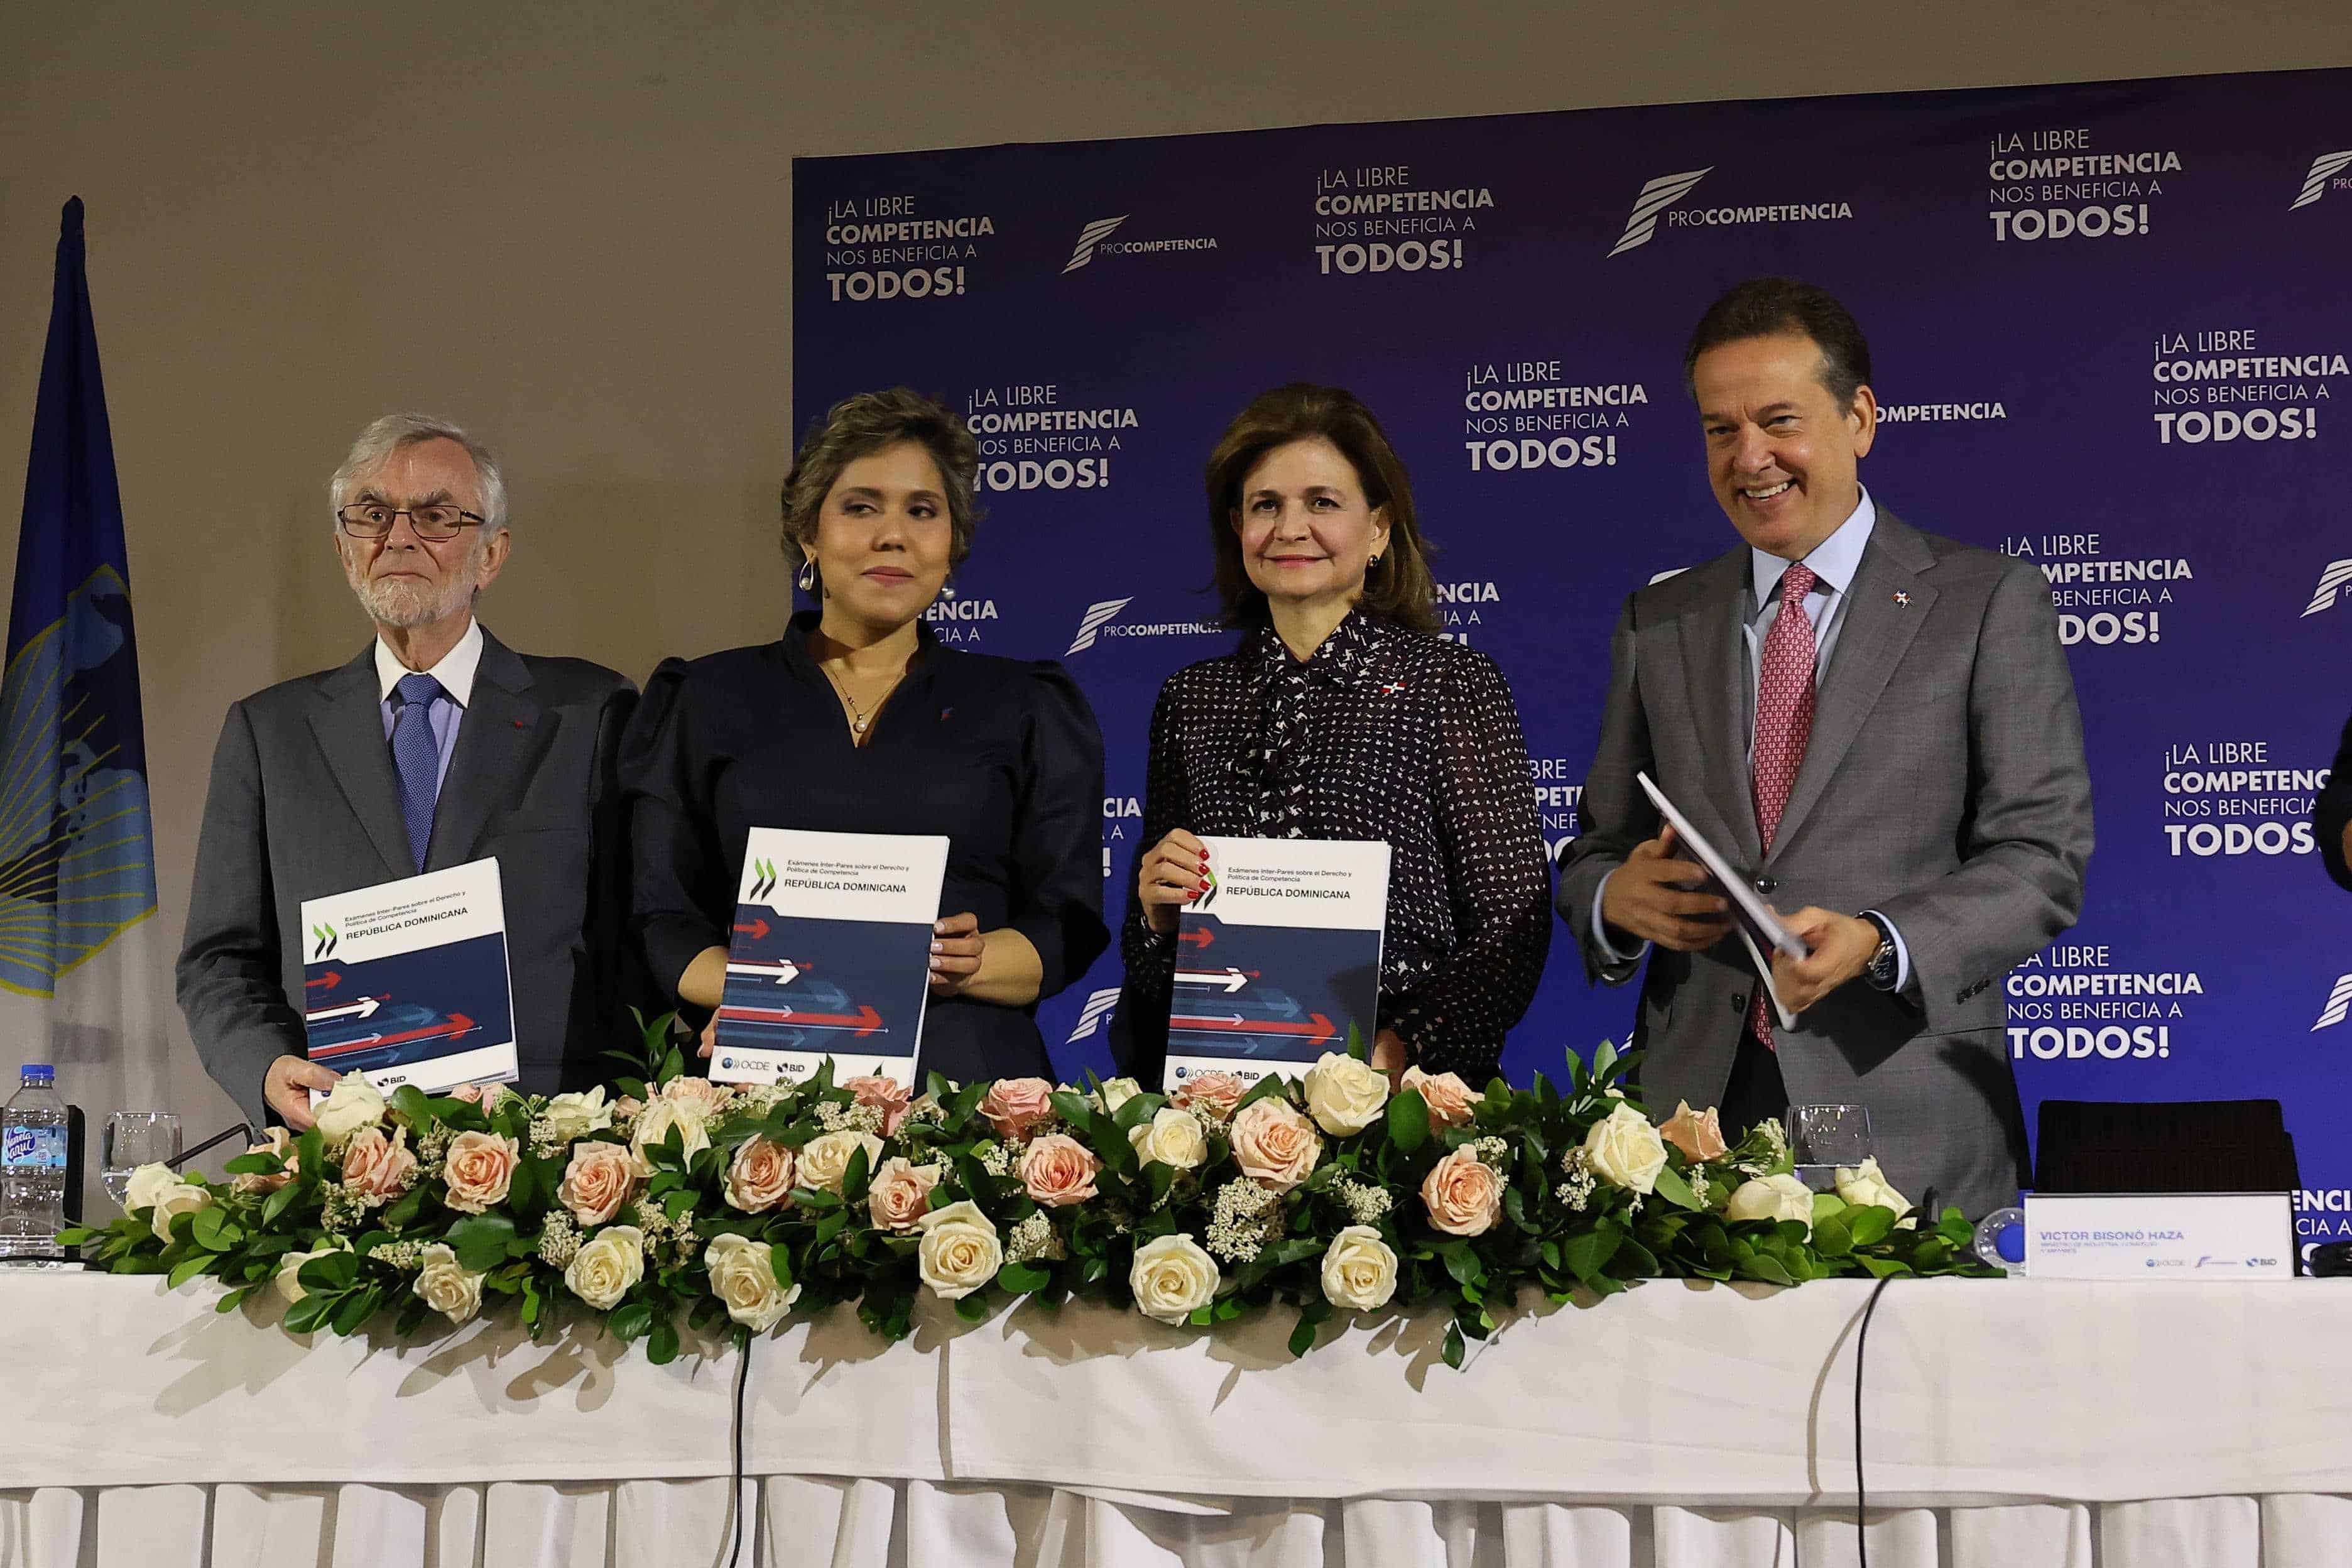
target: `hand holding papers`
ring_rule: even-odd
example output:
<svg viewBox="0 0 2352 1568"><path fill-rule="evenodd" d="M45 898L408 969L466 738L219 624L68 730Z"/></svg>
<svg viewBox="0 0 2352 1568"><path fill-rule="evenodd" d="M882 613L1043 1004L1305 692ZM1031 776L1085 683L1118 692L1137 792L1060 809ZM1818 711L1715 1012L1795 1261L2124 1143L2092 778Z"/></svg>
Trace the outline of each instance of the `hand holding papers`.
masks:
<svg viewBox="0 0 2352 1568"><path fill-rule="evenodd" d="M949 843L945 837L845 834L754 828L750 833L709 1077L723 1083L807 1079L827 1057L835 1062L836 1079L874 1073L916 1088L918 1043L928 998L929 943L940 903Z"/></svg>
<svg viewBox="0 0 2352 1568"><path fill-rule="evenodd" d="M1688 850L1708 872L1711 883L1730 900L1735 926L1772 1000L1780 1026L1793 1028L1796 1016L1786 1008L1772 983L1769 953L1777 952L1799 962L1811 956L1811 949L1784 925L1777 912L1754 891L1749 880L1689 820L1644 772L1635 775L1644 792Z"/></svg>
<svg viewBox="0 0 2352 1568"><path fill-rule="evenodd" d="M1367 1042L1374 1036L1391 849L1382 842L1203 837L1210 860L1209 890L1181 911L1164 1087L1171 1089L1202 1072L1223 1070L1251 1083L1266 1072L1299 1077L1325 1052L1347 1050L1350 1027Z"/></svg>
<svg viewBox="0 0 2352 1568"><path fill-rule="evenodd" d="M303 903L299 914L307 935L304 1002L307 1052L311 1060L343 1073L359 1071L382 1090L411 1084L431 1094L472 1082L512 1081L518 1073L499 871L496 859L488 859Z"/></svg>

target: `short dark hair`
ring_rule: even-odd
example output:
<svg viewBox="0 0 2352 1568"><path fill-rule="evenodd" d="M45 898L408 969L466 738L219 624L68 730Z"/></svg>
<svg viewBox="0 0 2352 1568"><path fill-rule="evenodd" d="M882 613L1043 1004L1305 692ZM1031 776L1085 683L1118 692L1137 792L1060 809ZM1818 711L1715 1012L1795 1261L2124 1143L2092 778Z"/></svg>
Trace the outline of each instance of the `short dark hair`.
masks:
<svg viewBox="0 0 2352 1568"><path fill-rule="evenodd" d="M1406 629L1434 631L1439 626L1429 548L1419 533L1408 473L1376 418L1355 395L1342 388L1295 383L1259 395L1235 417L1220 438L1206 465L1205 487L1215 575L1224 625L1241 626L1265 625L1271 617L1265 595L1249 578L1234 521L1244 479L1268 452L1294 442L1319 438L1329 441L1352 465L1370 508L1385 508L1390 540L1378 563L1368 571L1359 609Z"/></svg>
<svg viewBox="0 0 2352 1568"><path fill-rule="evenodd" d="M824 419L812 424L782 489L782 544L789 564L798 571L805 546L814 545L823 502L849 463L901 443L911 442L925 449L940 472L951 523L950 566L960 565L969 556L979 517L975 498L979 455L976 440L958 414L940 403L904 386L857 394L834 405Z"/></svg>
<svg viewBox="0 0 2352 1568"><path fill-rule="evenodd" d="M1685 390L1696 399L1695 369L1698 358L1707 351L1730 342L1791 332L1808 337L1822 354L1822 380L1842 408L1852 407L1857 391L1873 379L1869 347L1861 328L1842 302L1825 289L1792 278L1765 275L1740 282L1714 301L1701 317L1689 340L1682 363Z"/></svg>

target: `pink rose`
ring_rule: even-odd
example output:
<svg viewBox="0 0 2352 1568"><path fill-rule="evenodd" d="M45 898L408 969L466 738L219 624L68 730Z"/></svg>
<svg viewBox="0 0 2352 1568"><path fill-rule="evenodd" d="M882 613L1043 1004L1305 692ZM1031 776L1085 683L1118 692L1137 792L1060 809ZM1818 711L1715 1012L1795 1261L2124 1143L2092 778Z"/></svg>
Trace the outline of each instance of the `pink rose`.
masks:
<svg viewBox="0 0 2352 1568"><path fill-rule="evenodd" d="M342 1151L342 1184L355 1192L388 1200L405 1191L418 1163L415 1152L406 1146L407 1128L399 1126L388 1139L382 1125L364 1127L353 1133Z"/></svg>
<svg viewBox="0 0 2352 1568"><path fill-rule="evenodd" d="M447 1097L477 1105L486 1112L493 1110L510 1091L507 1085L501 1082L477 1083L461 1084L446 1091Z"/></svg>
<svg viewBox="0 0 2352 1568"><path fill-rule="evenodd" d="M728 1205L746 1213L764 1212L788 1203L795 1177L796 1156L792 1149L756 1136L740 1144L729 1169L724 1196Z"/></svg>
<svg viewBox="0 0 2352 1568"><path fill-rule="evenodd" d="M246 1173L237 1175L233 1182L234 1191L247 1194L265 1194L278 1191L287 1185L299 1171L292 1134L284 1126L271 1127L264 1142L248 1146L247 1154L270 1154L283 1157L285 1163L283 1171L276 1174Z"/></svg>
<svg viewBox="0 0 2352 1568"><path fill-rule="evenodd" d="M980 1114L989 1121L1001 1137L1010 1140L1024 1139L1031 1131L1055 1115L1050 1100L1054 1086L1043 1078L1024 1078L995 1080L979 1107Z"/></svg>
<svg viewBox="0 0 2352 1568"><path fill-rule="evenodd" d="M572 1146L569 1165L558 1189L558 1198L583 1226L610 1223L635 1189L639 1177L635 1158L626 1146L603 1142L584 1142Z"/></svg>
<svg viewBox="0 0 2352 1568"><path fill-rule="evenodd" d="M461 1213L478 1214L507 1198L520 1151L515 1139L486 1131L467 1131L457 1134L450 1142L444 1166L447 1206Z"/></svg>
<svg viewBox="0 0 2352 1568"><path fill-rule="evenodd" d="M1271 1096L1253 1102L1234 1118L1230 1133L1232 1152L1242 1173L1275 1193L1288 1192L1305 1181L1318 1164L1322 1150L1322 1140L1312 1122L1294 1106L1279 1097Z"/></svg>
<svg viewBox="0 0 2352 1568"><path fill-rule="evenodd" d="M632 1119L641 1114L645 1108L645 1102L634 1096L622 1096L612 1103L615 1120Z"/></svg>
<svg viewBox="0 0 2352 1568"><path fill-rule="evenodd" d="M1728 1152L1719 1124L1717 1109L1711 1107L1703 1112L1695 1112L1685 1101L1678 1101L1676 1112L1659 1127L1661 1135L1683 1152L1689 1161L1696 1163L1718 1158Z"/></svg>
<svg viewBox="0 0 2352 1568"><path fill-rule="evenodd" d="M1453 1071L1431 1076L1416 1066L1408 1068L1402 1076L1400 1088L1418 1090L1428 1109L1432 1127L1441 1129L1467 1125L1474 1118L1475 1107L1484 1100L1484 1093L1473 1090Z"/></svg>
<svg viewBox="0 0 2352 1568"><path fill-rule="evenodd" d="M1213 1071L1192 1077L1171 1095L1171 1102L1179 1108L1204 1114L1221 1122L1232 1116L1245 1089L1242 1080L1230 1073Z"/></svg>
<svg viewBox="0 0 2352 1568"><path fill-rule="evenodd" d="M912 1100L910 1091L889 1077L870 1075L852 1078L840 1086L852 1092L858 1105L874 1107L883 1111L882 1133L885 1137L896 1134L908 1117Z"/></svg>
<svg viewBox="0 0 2352 1568"><path fill-rule="evenodd" d="M729 1086L715 1083L706 1078L682 1076L672 1079L660 1087L659 1098L665 1100L691 1104L707 1118L722 1109L733 1096L734 1090Z"/></svg>
<svg viewBox="0 0 2352 1568"><path fill-rule="evenodd" d="M867 1203L872 1222L877 1228L897 1231L911 1230L929 1209L929 1195L941 1178L943 1168L939 1164L914 1165L901 1156L886 1160L870 1180Z"/></svg>
<svg viewBox="0 0 2352 1568"><path fill-rule="evenodd" d="M1094 1178L1103 1166L1098 1157L1074 1138L1055 1132L1036 1139L1024 1148L1016 1169L1030 1198L1045 1206L1064 1206L1086 1201L1097 1195Z"/></svg>
<svg viewBox="0 0 2352 1568"><path fill-rule="evenodd" d="M1457 1149L1438 1162L1424 1179L1420 1192L1433 1227L1447 1234L1466 1237L1482 1235L1492 1226L1500 1214L1502 1185L1496 1172L1465 1149Z"/></svg>

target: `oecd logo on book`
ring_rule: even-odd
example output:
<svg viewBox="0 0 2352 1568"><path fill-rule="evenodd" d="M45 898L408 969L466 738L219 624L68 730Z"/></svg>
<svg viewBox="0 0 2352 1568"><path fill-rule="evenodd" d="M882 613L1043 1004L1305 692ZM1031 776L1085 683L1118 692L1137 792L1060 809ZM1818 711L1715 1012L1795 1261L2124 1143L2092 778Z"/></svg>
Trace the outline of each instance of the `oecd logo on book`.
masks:
<svg viewBox="0 0 2352 1568"><path fill-rule="evenodd" d="M2352 175L2346 175L2345 171L2352 166L2352 149L2320 154L2314 162L2297 196L2289 207L2294 210L2317 203L2328 189L2352 190Z"/></svg>

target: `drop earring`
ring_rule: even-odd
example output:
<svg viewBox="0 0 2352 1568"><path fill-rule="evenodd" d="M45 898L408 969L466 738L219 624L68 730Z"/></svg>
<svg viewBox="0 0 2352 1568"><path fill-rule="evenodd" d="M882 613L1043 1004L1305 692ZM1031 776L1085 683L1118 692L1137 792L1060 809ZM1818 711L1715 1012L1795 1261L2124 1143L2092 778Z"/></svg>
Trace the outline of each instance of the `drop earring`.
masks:
<svg viewBox="0 0 2352 1568"><path fill-rule="evenodd" d="M814 561L805 559L795 579L797 586L803 592L814 592L816 582L816 572Z"/></svg>

